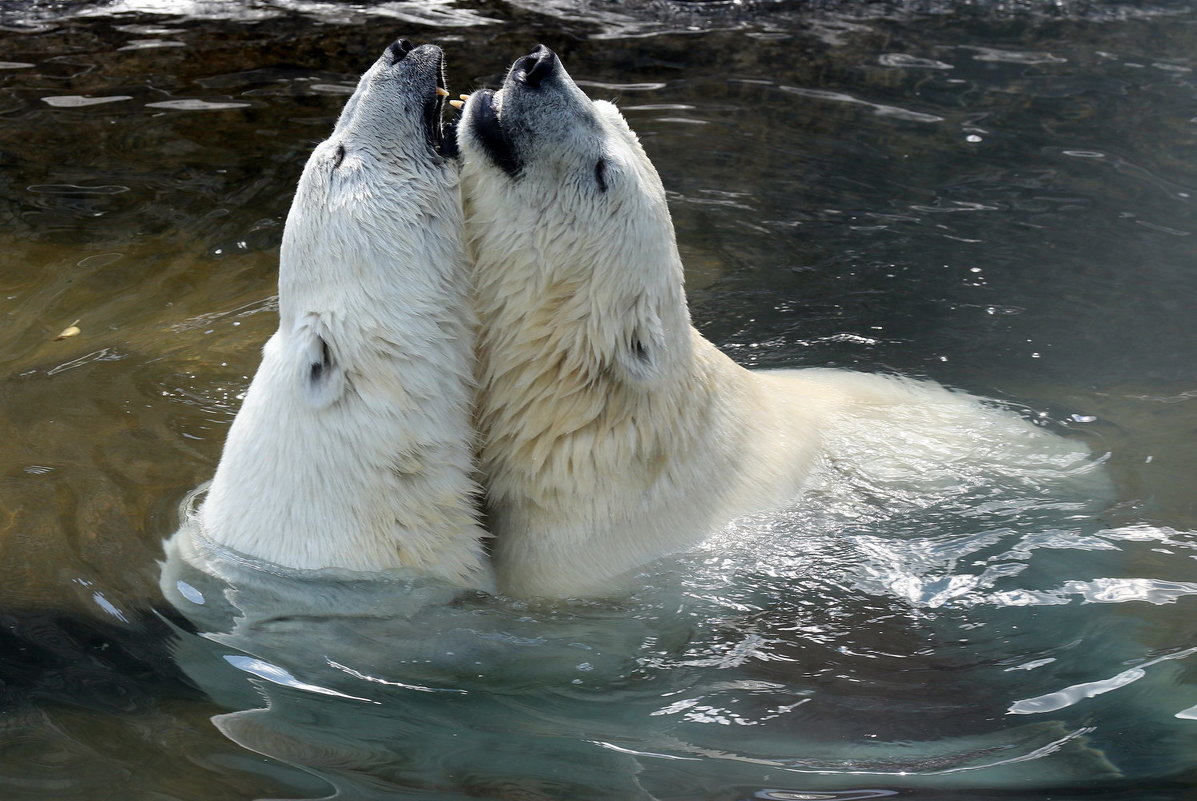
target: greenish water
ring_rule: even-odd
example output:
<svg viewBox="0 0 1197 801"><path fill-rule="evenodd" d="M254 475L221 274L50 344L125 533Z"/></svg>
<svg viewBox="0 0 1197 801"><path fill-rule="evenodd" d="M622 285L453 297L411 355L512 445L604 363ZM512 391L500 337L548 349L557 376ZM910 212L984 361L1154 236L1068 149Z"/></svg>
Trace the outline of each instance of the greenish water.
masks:
<svg viewBox="0 0 1197 801"><path fill-rule="evenodd" d="M17 799L437 798L730 800L775 798L1178 799L1193 797L1197 763L1197 562L1197 246L1197 12L1186 3L1062 3L268 2L128 3L7 3L0 7L0 593L0 798ZM475 597L398 620L376 616L421 588L310 585L311 593L344 593L347 616L208 641L155 619L162 541L178 527L178 502L211 474L261 345L272 330L277 247L294 183L309 148L326 134L357 76L396 35L445 47L452 89L496 84L509 62L539 40L554 48L586 91L619 102L669 189L697 325L738 361L753 366L836 366L922 375L1008 403L1104 456L1112 498L1035 484L960 487L941 500L877 495L870 506L846 508L830 490L782 519L750 521L725 540L646 572L642 591L624 603L534 607Z"/></svg>

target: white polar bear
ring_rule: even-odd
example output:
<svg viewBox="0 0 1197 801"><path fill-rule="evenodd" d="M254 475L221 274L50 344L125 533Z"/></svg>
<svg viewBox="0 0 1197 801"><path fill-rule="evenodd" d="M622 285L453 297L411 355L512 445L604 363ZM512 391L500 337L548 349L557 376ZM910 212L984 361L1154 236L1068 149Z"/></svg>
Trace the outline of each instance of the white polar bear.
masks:
<svg viewBox="0 0 1197 801"><path fill-rule="evenodd" d="M168 553L197 563L230 553L286 568L379 571L406 568L465 587L486 588L493 583L476 515L471 416L473 328L463 244L458 165L443 141L440 118L445 92L441 49L398 40L364 74L327 140L315 147L305 167L288 216L280 254L278 330L265 345L262 361L232 426L205 501L169 544Z"/></svg>
<svg viewBox="0 0 1197 801"><path fill-rule="evenodd" d="M832 370L751 372L736 365L691 327L683 287L683 271L661 181L635 136L613 104L590 100L569 77L552 51L542 46L514 63L500 91L477 91L467 100L459 130L466 218L480 324L478 350L480 457L500 590L517 595L582 596L619 592L612 579L655 557L693 545L734 518L782 506L798 497L814 468L855 455L860 470L876 467L887 481L895 462L931 466L970 463L1063 466L1082 458L1077 448L1007 413L982 406L977 400L930 383ZM843 447L854 436L855 450Z"/></svg>

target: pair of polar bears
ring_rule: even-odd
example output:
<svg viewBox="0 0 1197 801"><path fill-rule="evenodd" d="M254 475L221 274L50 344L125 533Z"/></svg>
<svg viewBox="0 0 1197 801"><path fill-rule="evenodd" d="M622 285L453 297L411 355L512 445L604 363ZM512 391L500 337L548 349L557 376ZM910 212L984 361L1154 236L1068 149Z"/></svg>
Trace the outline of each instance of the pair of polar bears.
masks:
<svg viewBox="0 0 1197 801"><path fill-rule="evenodd" d="M405 567L462 585L520 596L594 596L618 592L617 577L665 553L685 549L740 515L777 508L797 497L814 468L836 458L837 432L892 428L894 419L917 418L928 453L990 448L994 429L1009 440L1012 461L1064 446L1016 417L934 384L833 370L751 372L734 364L691 327L672 225L659 177L615 105L587 98L543 45L515 62L498 92L476 91L467 99L456 136L460 155L440 126L444 89L442 51L399 40L364 74L328 140L317 146L306 164L287 220L279 265L279 330L268 342L194 526L198 539L183 550L197 561L201 545L290 568L378 572ZM491 556L477 512L479 475L494 549Z"/></svg>

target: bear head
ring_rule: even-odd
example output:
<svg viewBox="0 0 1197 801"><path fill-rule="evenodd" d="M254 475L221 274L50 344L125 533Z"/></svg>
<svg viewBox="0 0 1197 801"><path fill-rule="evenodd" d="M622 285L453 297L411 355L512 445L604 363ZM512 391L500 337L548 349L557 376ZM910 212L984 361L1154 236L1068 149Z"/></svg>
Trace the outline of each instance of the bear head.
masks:
<svg viewBox="0 0 1197 801"><path fill-rule="evenodd" d="M457 132L462 156L467 235L475 264L474 273L485 330L488 313L513 308L504 298L519 296L525 319L511 322L517 328L539 319L559 332L571 332L572 342L560 341L561 334L544 333L570 352L569 361L588 375L606 373L628 383L652 382L672 372L671 363L687 355L690 323L684 297L682 269L662 183L637 138L613 103L590 99L570 77L553 51L542 45L512 64L500 91L479 90L469 97ZM502 319L490 319L493 326L508 327Z"/></svg>

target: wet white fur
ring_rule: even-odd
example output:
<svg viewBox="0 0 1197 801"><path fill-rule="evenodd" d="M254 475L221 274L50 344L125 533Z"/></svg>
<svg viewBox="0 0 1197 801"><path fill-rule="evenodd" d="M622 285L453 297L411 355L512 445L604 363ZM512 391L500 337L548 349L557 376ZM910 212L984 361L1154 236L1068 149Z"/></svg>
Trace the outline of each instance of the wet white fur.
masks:
<svg viewBox="0 0 1197 801"><path fill-rule="evenodd" d="M278 330L265 345L262 361L229 433L216 474L198 514L199 530L213 544L290 568L371 571L410 567L464 586L485 587L492 583L475 513L470 414L473 332L463 251L458 169L432 150L423 131L420 113L440 64L436 48L419 48L395 66L387 53L363 76L329 139L315 148L303 171L286 224L280 257Z"/></svg>
<svg viewBox="0 0 1197 801"><path fill-rule="evenodd" d="M517 63L495 102L523 166L516 179L499 169L482 148L471 106L486 100L476 93L466 108L461 133L464 195L479 318L479 409L480 457L500 590L517 595L580 596L619 593L615 577L666 552L687 548L740 515L779 507L797 498L815 467L834 459L850 432L918 443L920 459L995 458L995 437L1021 442L996 459L1038 459L1034 454L1076 450L1009 414L982 406L974 399L930 383L830 370L751 372L736 365L691 327L683 287L683 271L661 181L635 136L613 104L588 99L562 69L534 90L519 81ZM600 191L595 172L601 158L608 190ZM870 450L868 439L857 442L857 454Z"/></svg>

